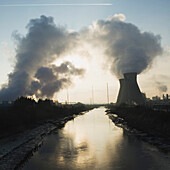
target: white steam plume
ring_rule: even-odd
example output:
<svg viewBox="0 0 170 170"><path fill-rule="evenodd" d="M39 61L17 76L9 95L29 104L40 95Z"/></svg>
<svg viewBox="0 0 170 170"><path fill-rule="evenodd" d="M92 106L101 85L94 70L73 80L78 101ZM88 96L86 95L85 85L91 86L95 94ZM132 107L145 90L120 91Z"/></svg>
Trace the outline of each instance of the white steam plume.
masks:
<svg viewBox="0 0 170 170"><path fill-rule="evenodd" d="M85 40L89 42L93 42L93 45L98 48L102 48L107 59L111 64L111 72L118 77L122 77L122 73L133 72L137 72L139 75L143 71L151 66L153 59L157 56L162 54L162 49L160 43L160 35L155 35L150 32L141 32L138 27L130 23L124 22L126 18L123 14L115 14L114 16L109 18L105 20L99 20L93 23L93 25L87 28L84 28L81 30L82 36Z"/></svg>
<svg viewBox="0 0 170 170"><path fill-rule="evenodd" d="M13 35L17 42L16 57L16 63L13 72L9 74L8 79L8 85L3 85L0 91L0 100L13 100L22 95L24 96L36 94L36 95L46 97L51 97L64 86L70 85L71 81L70 77L64 78L52 75L53 73L49 68L52 62L58 58L65 53L70 52L77 44L77 33L73 32L71 33L67 31L64 27L58 27L55 25L52 17L41 16L40 18L36 19L32 19L27 26L28 32L24 38L15 32ZM46 71L48 76L50 74L49 69L52 77L47 77L49 76L44 77L46 83L42 84L38 76L38 70L41 71L40 68L44 67L48 68L43 72L45 76ZM52 81L46 81L51 78L56 79ZM70 70L74 72L72 68ZM50 90L50 92L47 91Z"/></svg>

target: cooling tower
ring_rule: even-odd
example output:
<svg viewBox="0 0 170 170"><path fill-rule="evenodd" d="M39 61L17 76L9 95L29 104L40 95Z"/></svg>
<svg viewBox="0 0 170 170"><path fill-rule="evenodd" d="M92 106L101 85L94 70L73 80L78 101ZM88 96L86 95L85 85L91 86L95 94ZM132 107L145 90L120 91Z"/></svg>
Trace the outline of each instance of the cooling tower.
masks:
<svg viewBox="0 0 170 170"><path fill-rule="evenodd" d="M119 93L117 99L117 103L120 104L122 100L123 96L122 98L124 91L123 93L124 81L125 83L124 79L119 79L120 86Z"/></svg>
<svg viewBox="0 0 170 170"><path fill-rule="evenodd" d="M137 82L136 77L137 79L137 73L125 73L124 75L124 79L120 79L119 82L120 80L120 88L117 100L117 104L121 104L123 103L131 105L133 104L137 104L141 105L144 104L144 97L143 97L138 85Z"/></svg>

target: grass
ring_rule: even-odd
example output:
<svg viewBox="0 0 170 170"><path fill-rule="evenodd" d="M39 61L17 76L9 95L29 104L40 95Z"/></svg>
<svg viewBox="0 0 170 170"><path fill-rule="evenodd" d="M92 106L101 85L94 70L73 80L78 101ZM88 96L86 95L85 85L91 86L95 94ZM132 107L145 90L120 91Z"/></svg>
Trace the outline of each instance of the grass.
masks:
<svg viewBox="0 0 170 170"><path fill-rule="evenodd" d="M13 106L7 107L0 107L0 133L4 132L20 130L33 126L37 125L38 123L42 123L48 120L58 120L58 119L73 115L74 114L78 114L81 112L89 110L94 108L97 106L91 105L85 105L81 103L79 103L72 105L55 105L51 104L51 101L47 99L45 100L41 100L41 99L37 102L31 99L23 97L20 97L15 101Z"/></svg>
<svg viewBox="0 0 170 170"><path fill-rule="evenodd" d="M111 113L117 114L118 116L122 118L127 122L128 126L132 127L138 130L140 130L158 137L170 137L170 112L158 111L156 111L150 108L142 106L136 106L132 107L124 106L110 106L112 105L108 106L108 107Z"/></svg>

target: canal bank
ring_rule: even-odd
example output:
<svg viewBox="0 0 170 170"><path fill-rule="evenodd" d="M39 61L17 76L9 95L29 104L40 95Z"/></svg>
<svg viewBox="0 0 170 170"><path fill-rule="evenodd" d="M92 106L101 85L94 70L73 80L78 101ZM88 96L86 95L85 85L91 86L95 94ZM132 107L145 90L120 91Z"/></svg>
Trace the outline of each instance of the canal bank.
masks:
<svg viewBox="0 0 170 170"><path fill-rule="evenodd" d="M42 146L44 138L52 133L54 133L59 129L60 129L70 120L71 120L80 115L82 115L89 111L90 110L78 113L56 120L49 120L42 123L33 128L26 129L20 133L17 133L9 136L0 140L0 170L10 170L17 169L31 157L32 157L34 152L35 152Z"/></svg>
<svg viewBox="0 0 170 170"><path fill-rule="evenodd" d="M106 109L104 108L98 108L91 111L81 116L79 116L72 120L67 122L63 128L48 136L44 138L43 146L24 164L23 170L35 170L39 169L44 170L59 170L63 169L76 170L81 170L85 169L92 170L96 169L119 170L153 170L157 169L162 170L166 170L170 169L170 155L161 152L150 145L140 140L133 135L128 133L121 128L117 127L109 118L105 113Z"/></svg>
<svg viewBox="0 0 170 170"><path fill-rule="evenodd" d="M142 107L126 107L120 106L122 107L114 106L110 106L106 112L110 119L118 126L122 128L126 131L133 134L134 135L142 140L147 142L154 146L155 146L159 149L164 152L170 152L170 135L169 137L170 127L169 123L170 121L170 113L164 112L158 112L148 108Z"/></svg>

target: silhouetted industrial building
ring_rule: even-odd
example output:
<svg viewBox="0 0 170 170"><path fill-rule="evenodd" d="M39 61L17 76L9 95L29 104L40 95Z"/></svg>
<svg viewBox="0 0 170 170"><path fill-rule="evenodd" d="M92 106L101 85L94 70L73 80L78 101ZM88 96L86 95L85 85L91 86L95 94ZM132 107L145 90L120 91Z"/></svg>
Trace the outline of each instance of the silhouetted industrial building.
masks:
<svg viewBox="0 0 170 170"><path fill-rule="evenodd" d="M145 97L144 97L145 95L141 93L141 92L137 83L136 77L137 79L137 73L133 72L131 73L126 73L125 72L124 77L123 79L119 79L120 84L120 88L117 100L117 104L123 104L123 103L131 105L141 105L145 103Z"/></svg>

